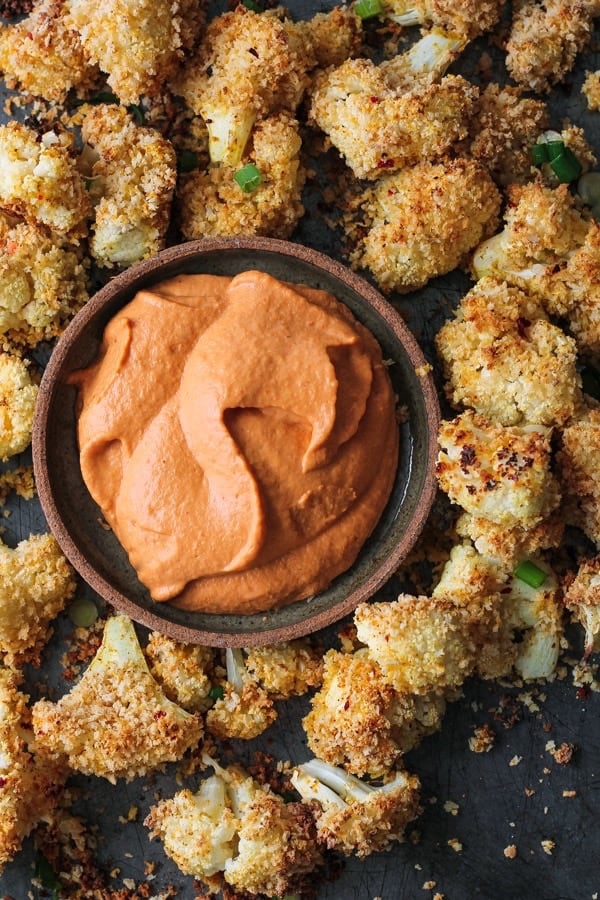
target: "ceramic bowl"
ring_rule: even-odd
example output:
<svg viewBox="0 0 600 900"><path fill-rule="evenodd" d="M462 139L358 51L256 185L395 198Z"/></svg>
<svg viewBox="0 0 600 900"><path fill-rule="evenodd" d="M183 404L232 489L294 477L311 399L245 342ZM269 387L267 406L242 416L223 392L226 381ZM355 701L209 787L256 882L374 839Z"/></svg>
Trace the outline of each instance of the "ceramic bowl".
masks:
<svg viewBox="0 0 600 900"><path fill-rule="evenodd" d="M426 522L435 494L434 470L439 413L437 394L421 350L400 315L372 286L336 261L301 245L271 239L243 238L191 242L168 249L111 279L79 312L58 341L42 379L34 424L33 447L34 468L39 496L48 524L68 559L84 579L102 597L137 622L184 642L223 646L256 646L304 636L341 619L374 594L387 581L413 546ZM351 568L335 579L328 589L315 596L267 613L248 615L223 615L185 612L167 603L155 603L138 579L123 549L111 531L102 526L102 515L82 480L76 432L76 389L68 384L69 374L90 364L96 357L105 325L139 290L181 273L235 274L250 269L262 270L281 280L305 284L327 290L341 300L377 338L385 359L394 360L389 370L399 402L408 412L401 425L399 465L392 495L376 527Z"/></svg>

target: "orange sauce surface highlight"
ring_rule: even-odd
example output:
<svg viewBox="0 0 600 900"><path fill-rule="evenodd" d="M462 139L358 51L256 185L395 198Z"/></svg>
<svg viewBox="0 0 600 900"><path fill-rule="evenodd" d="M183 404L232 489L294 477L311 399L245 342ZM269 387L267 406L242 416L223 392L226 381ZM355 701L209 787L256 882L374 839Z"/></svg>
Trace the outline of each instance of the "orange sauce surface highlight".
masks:
<svg viewBox="0 0 600 900"><path fill-rule="evenodd" d="M394 393L377 342L344 305L324 291L281 282L266 274L250 270L234 277L183 274L141 292L107 324L98 359L71 379L79 388L78 436L83 479L154 600L201 612L245 614L264 611L320 592L352 564L380 516L389 497L397 468L398 440Z"/></svg>

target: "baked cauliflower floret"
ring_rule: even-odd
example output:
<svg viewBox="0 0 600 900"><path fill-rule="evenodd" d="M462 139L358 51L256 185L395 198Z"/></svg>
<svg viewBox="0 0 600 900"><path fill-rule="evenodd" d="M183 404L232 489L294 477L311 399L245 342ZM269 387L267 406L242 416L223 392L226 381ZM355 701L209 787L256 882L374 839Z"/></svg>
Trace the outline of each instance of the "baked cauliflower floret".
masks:
<svg viewBox="0 0 600 900"><path fill-rule="evenodd" d="M513 426L502 426L469 409L452 420L442 421L438 438L440 448L436 470L440 488L457 504L470 514L486 518L499 525L533 527L547 517L558 505L560 498L559 488L550 468L551 459L550 430L539 425Z"/></svg>
<svg viewBox="0 0 600 900"><path fill-rule="evenodd" d="M91 186L90 195L94 204L94 220L90 245L91 254L98 264L105 267L131 265L155 254L163 248L170 217L171 203L176 181L176 158L173 146L154 129L137 125L124 107L113 105L100 105L89 109L83 121L82 135L87 147L88 161L91 153L95 160L91 166Z"/></svg>
<svg viewBox="0 0 600 900"><path fill-rule="evenodd" d="M0 459L4 461L26 449L31 441L34 411L39 388L33 383L27 362L10 353L0 350Z"/></svg>
<svg viewBox="0 0 600 900"><path fill-rule="evenodd" d="M310 110L310 121L324 132L358 178L374 179L382 174L424 161L433 161L443 156L453 143L465 137L478 93L477 89L460 76L446 76L438 83L417 82L409 89L394 89L386 78L385 70L366 58L346 60L341 66L327 70L316 79Z"/></svg>
<svg viewBox="0 0 600 900"><path fill-rule="evenodd" d="M584 652L586 657L600 649L600 554L590 559L583 560L579 565L577 571L568 573L563 586L565 605L570 612L573 620L581 625L584 630Z"/></svg>
<svg viewBox="0 0 600 900"><path fill-rule="evenodd" d="M600 409L590 409L584 411L579 417L562 430L560 437L560 448L557 454L557 472L564 499L564 514L567 522L578 527L600 548L600 470L597 463L600 452Z"/></svg>
<svg viewBox="0 0 600 900"><path fill-rule="evenodd" d="M573 416L582 401L581 380L576 368L577 350L575 341L547 319L538 301L517 288L488 276L479 281L462 300L453 319L445 323L436 336L436 348L441 359L446 380L445 389L449 402L456 408L467 406L505 426L529 423L545 425L562 424Z"/></svg>
<svg viewBox="0 0 600 900"><path fill-rule="evenodd" d="M466 513L461 514L455 525L458 537L470 539L479 553L492 559L503 569L510 570L523 558L533 556L544 550L555 549L560 545L564 532L565 524L557 509L549 517L530 529L517 526L509 527L492 522L488 519Z"/></svg>
<svg viewBox="0 0 600 900"><path fill-rule="evenodd" d="M404 26L419 25L434 25L464 34L471 38L491 29L499 19L502 4L501 0L469 0L465 2L458 0L386 0L384 16Z"/></svg>
<svg viewBox="0 0 600 900"><path fill-rule="evenodd" d="M251 191L243 191L235 180L235 169L227 165L212 165L205 171L197 170L183 177L179 191L181 226L186 239L247 234L288 238L305 210L300 199L307 172L300 160L301 140L297 122L284 113L258 122L255 127L244 164L253 164L260 174L260 183Z"/></svg>
<svg viewBox="0 0 600 900"><path fill-rule="evenodd" d="M307 68L310 64L298 50L306 51L306 43L299 39L294 41L293 28L287 29L285 24L277 18L256 13L240 5L236 9L216 17L209 25L196 54L184 69L175 88L195 113L202 116L208 128L210 157L212 162L236 167L241 160L256 121L281 112L294 113L307 85Z"/></svg>
<svg viewBox="0 0 600 900"><path fill-rule="evenodd" d="M354 619L359 640L367 645L371 657L377 660L383 672L385 680L399 692L426 694L431 691L460 686L473 670L480 648L498 624L491 604L478 597L453 596L446 593L430 597L401 594L396 601L361 604L355 612Z"/></svg>
<svg viewBox="0 0 600 900"><path fill-rule="evenodd" d="M0 542L0 654L7 665L18 665L26 661L39 665L40 653L51 634L51 623L74 593L76 586L73 570L64 557L54 537L49 534L30 536L12 549Z"/></svg>
<svg viewBox="0 0 600 900"><path fill-rule="evenodd" d="M322 687L312 699L311 710L302 722L310 750L320 759L332 765L340 765L353 774L359 776L382 777L393 768L401 754L415 747L425 735L433 732L440 726L445 707L444 696L432 694L421 697L401 694L385 681L381 668L365 648L349 655L332 649L327 652L324 659L324 679Z"/></svg>
<svg viewBox="0 0 600 900"><path fill-rule="evenodd" d="M203 760L214 768L215 774L204 780L196 794L186 789L152 807L145 822L152 836L162 839L165 851L185 874L193 875L215 892L225 883L242 892L279 897L302 888L310 875L323 861L317 843L312 806L302 803L287 803L265 785L259 783L238 766L223 768L205 755Z"/></svg>
<svg viewBox="0 0 600 900"><path fill-rule="evenodd" d="M339 65L347 59L359 53L362 37L362 19L356 14L351 6L337 6L328 12L315 14L311 19L295 22L292 26L287 22L288 31L291 28L309 42L309 46L316 65L320 68L326 68L335 65Z"/></svg>
<svg viewBox="0 0 600 900"><path fill-rule="evenodd" d="M321 684L323 676L323 664L322 655L305 638L282 643L248 649L245 662L246 667L251 676L260 683L273 699L286 699L293 696L300 696Z"/></svg>
<svg viewBox="0 0 600 900"><path fill-rule="evenodd" d="M144 651L149 664L150 671L168 698L186 710L192 712L204 712L211 706L213 701L210 695L215 658L214 650L209 647L181 643L157 632L152 632Z"/></svg>
<svg viewBox="0 0 600 900"><path fill-rule="evenodd" d="M457 159L436 163L424 162L383 177L365 189L358 197L355 230L358 240L351 256L352 266L369 268L383 290L406 292L422 287L432 278L455 269L482 237L495 229L501 201L499 192L487 172L476 161Z"/></svg>
<svg viewBox="0 0 600 900"><path fill-rule="evenodd" d="M142 95L155 96L164 90L165 82L174 76L186 51L190 50L199 33L204 20L203 4L195 0L181 0L177 5L167 0L106 0L101 4L88 0L69 0L70 22L77 31L87 57L108 75L108 84L123 103L136 103Z"/></svg>
<svg viewBox="0 0 600 900"><path fill-rule="evenodd" d="M317 801L323 811L316 816L319 841L329 849L334 849L346 855L355 854L359 857L366 857L372 853L389 849L394 842L403 842L405 827L422 812L419 804L420 784L418 777L399 770L382 785L375 786L362 781L340 769L316 758L297 767L292 774L292 783L305 801Z"/></svg>
<svg viewBox="0 0 600 900"><path fill-rule="evenodd" d="M27 698L19 689L20 678L15 671L0 668L0 873L21 848L23 841L40 821L51 816L56 804L67 770L36 751L34 737L31 727Z"/></svg>
<svg viewBox="0 0 600 900"><path fill-rule="evenodd" d="M90 206L83 179L79 173L72 153L73 137L65 132L48 131L40 137L36 131L14 120L0 127L0 205L4 211L23 217L29 222L44 225L61 235L71 235L76 238L85 233L85 219L88 214Z"/></svg>
<svg viewBox="0 0 600 900"><path fill-rule="evenodd" d="M201 721L167 699L149 671L132 624L126 616L118 615L107 620L101 646L79 682L56 703L42 699L33 706L33 724L37 740L43 749L59 758L65 758L72 770L105 778L114 783L118 777L128 780L155 770L167 762L179 760L186 751L198 743L202 732Z"/></svg>
<svg viewBox="0 0 600 900"><path fill-rule="evenodd" d="M481 93L476 112L469 124L469 153L486 167L497 183L504 185L525 181L530 178L532 166L531 147L548 127L549 113L546 104L539 99L523 96L520 89L509 86L501 87L495 83L490 83Z"/></svg>
<svg viewBox="0 0 600 900"><path fill-rule="evenodd" d="M87 59L77 33L66 17L66 0L39 0L30 15L18 22L0 29L0 69L8 86L50 101L64 101L68 92L73 89L80 93L92 88L98 76L97 70Z"/></svg>
<svg viewBox="0 0 600 900"><path fill-rule="evenodd" d="M505 225L503 230L486 241L476 250L472 262L472 271L475 278L481 278L489 275L504 279L530 289L554 267L565 262L571 252L584 243L590 224L577 207L567 185L551 188L539 182L532 182L524 185L511 185L507 190L508 204L504 215ZM542 281L542 291L546 285Z"/></svg>
<svg viewBox="0 0 600 900"><path fill-rule="evenodd" d="M525 680L551 677L555 671L558 662L562 632L562 607L558 600L559 587L556 577L547 565L539 559L526 561L533 564L538 571L546 574L541 584L532 586L520 577L512 577L502 595L503 607L503 616L519 639L516 645L515 671Z"/></svg>
<svg viewBox="0 0 600 900"><path fill-rule="evenodd" d="M586 1L574 3L569 0L541 0L541 2L518 2L514 8L512 22L506 46L506 65L512 78L527 89L540 93L549 91L553 85L563 80L573 67L577 55L588 43L591 38L593 28L594 4Z"/></svg>
<svg viewBox="0 0 600 900"><path fill-rule="evenodd" d="M222 686L223 696L217 700L206 716L206 728L212 735L221 738L253 739L268 728L278 716L270 695L247 670L243 652L236 648L227 648L225 655L227 678Z"/></svg>
<svg viewBox="0 0 600 900"><path fill-rule="evenodd" d="M41 340L48 340L61 333L66 323L87 300L87 272L84 258L78 249L62 242L43 227L14 220L0 214L0 334L7 334L13 343L33 346Z"/></svg>

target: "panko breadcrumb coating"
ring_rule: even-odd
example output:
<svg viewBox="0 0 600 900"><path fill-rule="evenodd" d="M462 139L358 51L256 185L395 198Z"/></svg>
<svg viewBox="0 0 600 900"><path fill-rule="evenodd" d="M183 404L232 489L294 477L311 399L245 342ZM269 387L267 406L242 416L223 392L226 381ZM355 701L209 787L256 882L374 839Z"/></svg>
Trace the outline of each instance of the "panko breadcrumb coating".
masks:
<svg viewBox="0 0 600 900"><path fill-rule="evenodd" d="M594 2L565 0L544 0L533 2L529 0L519 0L513 7L513 17L509 35L506 44L506 66L512 78L529 90L541 93L550 91L553 85L563 80L572 69L577 55L590 41L593 29L593 17L598 14Z"/></svg>
<svg viewBox="0 0 600 900"><path fill-rule="evenodd" d="M88 0L69 0L69 22L77 31L86 54L108 77L108 84L124 104L137 103L141 96L156 96L164 90L165 85L175 74L186 51L190 51L204 23L204 4L198 0L106 0L101 4Z"/></svg>
<svg viewBox="0 0 600 900"><path fill-rule="evenodd" d="M430 24L461 33L473 38L492 28L499 18L503 0L387 0L385 15L403 25L409 26L417 24L426 25Z"/></svg>
<svg viewBox="0 0 600 900"><path fill-rule="evenodd" d="M27 697L19 690L20 676L14 671L0 668L0 874L21 848L23 841L41 820L50 817L56 805L67 771L59 764L36 752L34 738L30 723L30 712L27 705Z"/></svg>
<svg viewBox="0 0 600 900"><path fill-rule="evenodd" d="M254 163L261 176L261 183L252 192L244 192L234 179L235 168L225 165L212 165L206 170L196 170L183 177L178 191L182 232L187 239L221 236L251 235L289 237L304 212L301 195L307 173L300 159L301 142L298 123L288 115L282 113L260 121L254 128L247 156L243 160L243 164Z"/></svg>
<svg viewBox="0 0 600 900"><path fill-rule="evenodd" d="M537 525L556 508L560 500L558 484L551 470L550 429L538 425L514 426L505 427L470 409L451 420L441 422L438 441L440 449L436 469L439 486L451 500L473 515L484 517L500 525L530 527Z"/></svg>
<svg viewBox="0 0 600 900"><path fill-rule="evenodd" d="M302 695L321 684L323 676L323 662L321 653L305 638L287 642L248 649L246 659L246 667L251 676L258 681L273 699L280 700Z"/></svg>
<svg viewBox="0 0 600 900"><path fill-rule="evenodd" d="M570 611L572 619L583 627L585 633L584 642L584 648L586 657L600 649L600 554L592 558L582 560L575 572L568 572L563 586L565 607Z"/></svg>
<svg viewBox="0 0 600 900"><path fill-rule="evenodd" d="M207 731L214 736L221 739L232 739L251 740L264 732L277 719L277 711L270 696L254 679L248 677L240 689L227 681L223 684L224 696L216 700L214 706L207 711L205 723Z"/></svg>
<svg viewBox="0 0 600 900"><path fill-rule="evenodd" d="M285 801L238 766L223 768L211 760L215 774L203 780L197 793L185 789L153 806L145 821L152 837L160 837L167 854L185 874L190 874L203 883L211 894L228 884L245 895L282 896L302 890L310 884L312 872L323 862L318 844L312 805Z"/></svg>
<svg viewBox="0 0 600 900"><path fill-rule="evenodd" d="M203 646L180 643L159 632L152 632L144 651L149 664L150 672L160 685L166 696L184 709L191 712L205 712L213 703L209 695L212 685L212 674L215 663L215 655L212 648Z"/></svg>
<svg viewBox="0 0 600 900"><path fill-rule="evenodd" d="M501 200L500 194L486 170L473 160L457 159L432 163L424 162L380 178L358 195L355 230L358 240L351 256L352 266L370 269L382 290L405 293L422 287L432 278L455 269L486 234L491 234L497 226Z"/></svg>
<svg viewBox="0 0 600 900"><path fill-rule="evenodd" d="M474 669L480 649L493 631L498 629L498 616L489 602L482 602L480 598L455 597L448 593L434 597L400 595L396 601L360 604L354 615L358 638L369 648L369 653L379 664L386 680L399 692L421 694L461 685Z"/></svg>
<svg viewBox="0 0 600 900"><path fill-rule="evenodd" d="M444 696L435 694L418 697L400 693L387 683L378 662L364 649L351 654L341 653L333 649L324 656L324 675L323 686L312 699L311 710L302 722L306 734L309 749L320 759L332 765L340 765L355 775L379 778L389 773L403 753L415 747L426 734L432 733L439 728L445 709Z"/></svg>
<svg viewBox="0 0 600 900"><path fill-rule="evenodd" d="M85 54L77 33L67 18L68 0L39 0L30 15L19 22L0 29L0 72L4 75L7 86L52 101L63 102L72 88L80 95L93 87L98 78L98 70L91 63Z"/></svg>
<svg viewBox="0 0 600 900"><path fill-rule="evenodd" d="M33 383L27 361L0 349L0 459L4 461L26 449L31 441L34 411L39 388Z"/></svg>
<svg viewBox="0 0 600 900"><path fill-rule="evenodd" d="M345 60L358 54L363 36L362 19L356 14L351 6L337 6L328 12L315 14L311 19L298 21L293 24L293 29L307 40L316 64L319 68L324 68L341 65Z"/></svg>
<svg viewBox="0 0 600 900"><path fill-rule="evenodd" d="M455 527L458 536L470 539L480 554L494 560L506 571L512 570L520 560L533 556L543 550L554 549L559 547L563 537L565 524L558 510L554 511L549 517L533 527L524 528L519 526L509 527L492 522L488 519L465 513L458 518Z"/></svg>
<svg viewBox="0 0 600 900"><path fill-rule="evenodd" d="M598 462L600 451L600 409L589 409L563 429L560 435L560 449L557 454L557 473L564 499L564 514L567 522L578 527L600 548L600 469Z"/></svg>
<svg viewBox="0 0 600 900"><path fill-rule="evenodd" d="M367 59L349 59L340 66L327 70L316 79L308 120L323 131L357 177L373 179L390 172L424 161L434 161L444 155L453 144L467 136L469 120L474 110L478 89L460 76L446 76L438 83L417 82L411 89L396 90L386 81L385 70Z"/></svg>
<svg viewBox="0 0 600 900"><path fill-rule="evenodd" d="M237 166L243 155L254 125L258 120L283 112L294 114L308 83L307 69L313 66L313 60L305 58L307 47L300 34L296 38L292 27L288 28L276 17L256 13L239 4L236 9L218 16L210 23L195 55L186 65L174 87L196 114L203 117L209 131L209 150L212 161ZM274 154L280 151L273 147Z"/></svg>
<svg viewBox="0 0 600 900"><path fill-rule="evenodd" d="M501 87L495 83L489 83L481 93L475 114L469 124L469 153L487 169L498 184L507 185L528 180L532 171L531 147L549 126L549 114L546 104L540 99L523 96L519 88L508 86Z"/></svg>
<svg viewBox="0 0 600 900"><path fill-rule="evenodd" d="M587 72L582 87L582 92L585 98L589 110L596 111L600 109L600 71L595 71Z"/></svg>
<svg viewBox="0 0 600 900"><path fill-rule="evenodd" d="M41 651L52 633L51 624L75 592L76 586L73 570L63 555L58 544L52 534L32 535L12 549L0 542L0 654L6 665L16 665L26 661L39 665Z"/></svg>
<svg viewBox="0 0 600 900"><path fill-rule="evenodd" d="M519 289L487 276L480 280L462 300L453 318L444 324L435 337L436 348L442 362L446 381L445 389L449 402L457 409L468 406L502 425L542 424L547 426L563 424L572 417L582 402L581 379L577 371L577 348L574 340L548 321L537 299L530 297Z"/></svg>
<svg viewBox="0 0 600 900"><path fill-rule="evenodd" d="M106 104L88 108L82 123L82 136L86 144L87 160L93 159L90 172L90 196L94 205L94 219L89 251L98 264L105 267L133 265L163 249L171 211L171 203L177 177L175 151L171 143L155 129L138 125L124 107Z"/></svg>
<svg viewBox="0 0 600 900"><path fill-rule="evenodd" d="M86 261L79 248L66 244L44 227L15 220L0 213L0 334L6 334L13 343L30 346L59 335L68 321L88 299Z"/></svg>
<svg viewBox="0 0 600 900"><path fill-rule="evenodd" d="M68 235L75 239L85 234L85 220L89 212L90 204L83 179L78 170L72 153L74 137L66 132L47 131L40 137L35 130L13 119L8 124L0 126L0 207L5 211L24 218L29 222L44 225L61 235Z"/></svg>
<svg viewBox="0 0 600 900"><path fill-rule="evenodd" d="M59 759L64 758L72 770L105 778L114 783L119 777L128 780L155 770L167 762L180 760L186 751L197 744L202 734L202 725L199 717L186 712L166 697L150 673L131 622L126 616L117 615L107 621L101 646L79 682L56 703L46 700L37 701L32 710L33 727L39 746Z"/></svg>

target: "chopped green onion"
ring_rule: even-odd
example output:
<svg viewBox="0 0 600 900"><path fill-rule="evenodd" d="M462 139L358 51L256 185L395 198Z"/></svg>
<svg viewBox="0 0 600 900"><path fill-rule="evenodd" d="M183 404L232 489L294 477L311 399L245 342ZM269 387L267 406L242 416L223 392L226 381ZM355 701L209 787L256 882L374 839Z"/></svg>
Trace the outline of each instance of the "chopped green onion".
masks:
<svg viewBox="0 0 600 900"><path fill-rule="evenodd" d="M250 163L244 166L234 174L234 179L243 192L248 193L256 189L260 184L263 178L255 165Z"/></svg>
<svg viewBox="0 0 600 900"><path fill-rule="evenodd" d="M198 154L190 150L183 150L178 154L177 163L177 167L180 173L188 173L198 168L199 162Z"/></svg>
<svg viewBox="0 0 600 900"><path fill-rule="evenodd" d="M550 165L553 171L561 183L569 183L576 179L581 175L582 167L572 150L568 147L564 147L562 152L554 158L550 158Z"/></svg>
<svg viewBox="0 0 600 900"><path fill-rule="evenodd" d="M548 573L529 560L523 560L516 568L514 572L515 577L522 581L532 588L537 588L541 586L548 577Z"/></svg>
<svg viewBox="0 0 600 900"><path fill-rule="evenodd" d="M362 20L379 16L383 13L385 8L381 0L358 0L354 7L354 11Z"/></svg>
<svg viewBox="0 0 600 900"><path fill-rule="evenodd" d="M79 627L90 627L95 623L98 617L98 611L96 605L91 599L85 598L78 598L69 606L68 615L73 624Z"/></svg>
<svg viewBox="0 0 600 900"><path fill-rule="evenodd" d="M128 111L139 125L143 125L145 120L143 109L139 106L135 104L131 104L126 107Z"/></svg>
<svg viewBox="0 0 600 900"><path fill-rule="evenodd" d="M600 400L600 372L595 368L590 366L586 366L581 373L583 392L595 399Z"/></svg>
<svg viewBox="0 0 600 900"><path fill-rule="evenodd" d="M253 0L242 0L242 5L247 9L256 13L263 13L263 8Z"/></svg>
<svg viewBox="0 0 600 900"><path fill-rule="evenodd" d="M224 698L225 693L223 687L219 685L212 687L209 692L209 697L214 700L219 700Z"/></svg>
<svg viewBox="0 0 600 900"><path fill-rule="evenodd" d="M62 890L62 884L53 869L50 863L44 855L38 852L35 861L35 876L39 881L42 887L47 890L51 891L52 900L58 899Z"/></svg>
<svg viewBox="0 0 600 900"><path fill-rule="evenodd" d="M560 156L560 154L564 152L565 146L564 141L560 140L553 140L548 142L544 145L547 149L547 157L550 162Z"/></svg>
<svg viewBox="0 0 600 900"><path fill-rule="evenodd" d="M535 143L531 148L531 155L534 166L539 166L544 163L548 161L548 155L547 144Z"/></svg>

